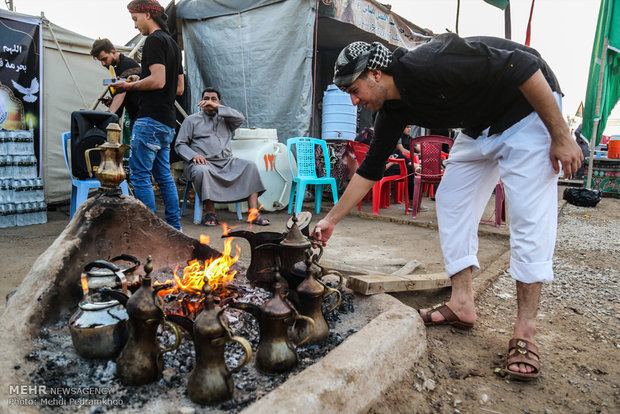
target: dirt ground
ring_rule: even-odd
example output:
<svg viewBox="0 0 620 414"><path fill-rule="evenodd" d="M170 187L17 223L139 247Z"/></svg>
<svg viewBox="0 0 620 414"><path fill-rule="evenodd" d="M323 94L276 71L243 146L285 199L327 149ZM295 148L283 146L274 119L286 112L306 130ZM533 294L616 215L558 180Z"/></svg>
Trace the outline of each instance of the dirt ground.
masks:
<svg viewBox="0 0 620 414"><path fill-rule="evenodd" d="M478 323L472 331L464 333L447 327L427 329L428 353L415 370L397 386L385 393L384 398L368 409L368 413L620 413L620 375L617 366L620 345L619 262L620 200L605 198L594 210L565 205L560 214L560 229L556 254L556 280L543 288L539 317L538 340L543 365L541 378L531 383L514 382L495 372L503 363L516 311L514 284L507 271L508 230L481 225L480 258L482 270L502 274L490 287L476 292ZM425 200L430 209L413 222L398 205L382 211L381 216L372 216L367 205L360 214L354 212L342 221L325 251L322 261L325 265L343 270L391 273L414 259L424 263L416 272L431 273L443 271L443 262L438 242L433 202ZM48 224L0 230L1 265L0 294L2 298L17 287L37 257L52 243L68 222L68 207L63 206L48 214ZM432 305L448 298L449 289L395 294L398 299L415 308ZM182 221L184 232L194 237L204 234L210 235L212 247L222 250L221 227L209 228L192 223L190 210ZM253 231L283 231L289 215L282 211L266 214L273 224ZM246 241L238 239L234 242L241 248L241 263L249 264L250 252ZM236 221L233 213L222 211L218 214L232 226L247 227ZM313 217L312 224L317 222L322 213ZM1 300L0 310L4 310L5 301ZM313 210L311 203L303 210Z"/></svg>
<svg viewBox="0 0 620 414"><path fill-rule="evenodd" d="M428 355L407 379L389 391L370 409L370 413L620 413L620 372L618 365L620 342L620 237L620 200L605 198L594 208L581 208L566 204L560 213L558 239L554 261L556 279L543 287L539 312L537 340L542 362L541 378L528 383L510 380L495 372L503 368L516 312L516 295L514 282L505 271L490 288L476 293L478 320L472 332L462 332L446 326L427 329ZM398 298L415 307L425 307L446 299L450 292L423 297L401 294Z"/></svg>

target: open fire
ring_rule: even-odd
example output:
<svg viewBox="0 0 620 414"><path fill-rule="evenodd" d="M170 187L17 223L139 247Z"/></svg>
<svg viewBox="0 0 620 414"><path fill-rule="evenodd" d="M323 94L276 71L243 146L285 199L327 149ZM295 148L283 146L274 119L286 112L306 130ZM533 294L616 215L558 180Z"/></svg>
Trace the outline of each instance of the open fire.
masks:
<svg viewBox="0 0 620 414"><path fill-rule="evenodd" d="M173 278L162 282L154 281L154 287L165 285L171 287L160 289L158 293L166 305L165 309L167 313L179 314L193 319L204 309L204 300L203 289L205 281L210 285L215 297L221 300L235 295L229 287L238 271L231 269L240 257L240 249L237 245L235 254L231 257L232 247L232 239L227 239L221 256L204 261L192 260L180 271L181 265L177 265L173 273ZM208 245L210 241L209 236L200 235L200 243Z"/></svg>

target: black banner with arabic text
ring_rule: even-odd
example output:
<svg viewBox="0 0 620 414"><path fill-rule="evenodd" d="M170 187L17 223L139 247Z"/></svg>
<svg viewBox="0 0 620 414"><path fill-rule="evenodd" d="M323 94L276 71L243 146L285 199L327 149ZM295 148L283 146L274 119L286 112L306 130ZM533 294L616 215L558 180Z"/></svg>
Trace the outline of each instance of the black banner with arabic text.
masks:
<svg viewBox="0 0 620 414"><path fill-rule="evenodd" d="M40 109L40 82L41 50L40 37L41 23L33 18L31 22L4 14L0 14L0 129L11 130L26 130L32 128L34 133L34 144L35 154L39 160L41 114Z"/></svg>

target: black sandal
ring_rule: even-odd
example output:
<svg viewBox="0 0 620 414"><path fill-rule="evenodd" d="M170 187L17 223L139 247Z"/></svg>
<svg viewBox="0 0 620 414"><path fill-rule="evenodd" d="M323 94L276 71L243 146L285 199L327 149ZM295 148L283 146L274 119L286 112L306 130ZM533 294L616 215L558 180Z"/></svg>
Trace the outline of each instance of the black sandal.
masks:
<svg viewBox="0 0 620 414"><path fill-rule="evenodd" d="M206 213L202 222L203 225L208 226L215 226L219 224L219 222L216 213Z"/></svg>
<svg viewBox="0 0 620 414"><path fill-rule="evenodd" d="M257 215L254 219L250 221L250 224L255 224L261 226L266 226L270 225L270 221L260 215Z"/></svg>

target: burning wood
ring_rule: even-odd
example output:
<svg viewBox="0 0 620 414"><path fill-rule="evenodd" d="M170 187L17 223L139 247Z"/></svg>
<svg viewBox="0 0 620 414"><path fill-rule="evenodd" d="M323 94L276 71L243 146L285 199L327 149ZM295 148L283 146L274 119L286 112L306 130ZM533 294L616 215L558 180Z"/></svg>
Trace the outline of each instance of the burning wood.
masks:
<svg viewBox="0 0 620 414"><path fill-rule="evenodd" d="M238 271L230 269L238 260L240 256L240 249L237 245L235 256L231 256L232 246L231 248L232 239L227 239L224 244L224 249L221 256L204 261L192 260L183 269L182 276L178 273L180 265L176 266L173 273L173 278L162 282L155 281L153 286L170 285L170 287L159 290L158 293L166 304L166 312L175 313L194 319L203 309L204 305L203 286L207 281L215 296L229 298L228 289L229 285L233 280ZM205 235L200 235L200 243L209 245L209 237Z"/></svg>

